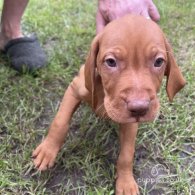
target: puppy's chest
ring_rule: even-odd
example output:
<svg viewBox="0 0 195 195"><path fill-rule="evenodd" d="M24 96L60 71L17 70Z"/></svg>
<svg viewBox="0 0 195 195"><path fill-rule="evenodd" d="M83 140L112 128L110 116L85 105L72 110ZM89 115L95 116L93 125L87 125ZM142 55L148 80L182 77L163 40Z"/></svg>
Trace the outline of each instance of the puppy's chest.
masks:
<svg viewBox="0 0 195 195"><path fill-rule="evenodd" d="M101 79L98 75L95 80L97 82L93 83L95 84L95 89L93 94L91 90L90 92L85 86L85 79L84 70L85 66L82 66L80 70L79 74L73 81L71 85L73 90L75 94L79 94L78 95L82 101L88 103L92 108L96 115L102 118L107 118L108 116L104 106L104 90L102 84ZM88 74L87 76L89 76Z"/></svg>
<svg viewBox="0 0 195 195"><path fill-rule="evenodd" d="M99 102L94 110L95 114L101 118L108 118L108 115L104 106L103 100L102 102Z"/></svg>
<svg viewBox="0 0 195 195"><path fill-rule="evenodd" d="M89 94L88 98L85 98L89 100L87 101L86 101L92 108L96 115L102 118L108 118L108 117L104 104L104 96L105 96L103 91L103 87L102 87L101 83L100 83L96 85L96 89L94 93L95 94L89 93Z"/></svg>
<svg viewBox="0 0 195 195"><path fill-rule="evenodd" d="M102 118L106 118L108 117L104 104L104 94L103 89L101 85L97 86L96 85L96 90L94 94L92 94L94 95L90 94L90 102L88 102L89 104L92 108L96 115Z"/></svg>

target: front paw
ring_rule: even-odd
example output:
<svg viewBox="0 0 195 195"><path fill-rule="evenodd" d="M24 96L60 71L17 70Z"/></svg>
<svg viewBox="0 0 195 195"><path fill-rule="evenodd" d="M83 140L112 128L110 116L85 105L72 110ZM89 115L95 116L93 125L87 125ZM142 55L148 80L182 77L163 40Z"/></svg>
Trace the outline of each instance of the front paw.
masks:
<svg viewBox="0 0 195 195"><path fill-rule="evenodd" d="M52 167L54 165L55 159L60 149L60 144L56 143L51 140L49 140L46 138L34 151L32 155L33 161L35 166L38 170L43 171L47 169Z"/></svg>
<svg viewBox="0 0 195 195"><path fill-rule="evenodd" d="M118 177L116 181L116 195L138 195L139 193L138 185L137 185L136 181L135 181L133 176L130 175L126 176L128 175L122 176L122 175Z"/></svg>

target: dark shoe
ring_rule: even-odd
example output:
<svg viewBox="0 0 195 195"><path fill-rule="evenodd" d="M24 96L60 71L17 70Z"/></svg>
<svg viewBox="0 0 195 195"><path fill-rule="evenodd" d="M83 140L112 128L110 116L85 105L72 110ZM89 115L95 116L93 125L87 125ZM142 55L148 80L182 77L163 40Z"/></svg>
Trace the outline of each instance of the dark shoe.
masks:
<svg viewBox="0 0 195 195"><path fill-rule="evenodd" d="M34 36L31 37L24 37L11 40L7 43L5 47L4 52L8 57L9 58L11 67L12 67L16 70L23 73L26 72L33 72L42 67L46 65L47 61L46 56L43 50L40 45L38 39Z"/></svg>

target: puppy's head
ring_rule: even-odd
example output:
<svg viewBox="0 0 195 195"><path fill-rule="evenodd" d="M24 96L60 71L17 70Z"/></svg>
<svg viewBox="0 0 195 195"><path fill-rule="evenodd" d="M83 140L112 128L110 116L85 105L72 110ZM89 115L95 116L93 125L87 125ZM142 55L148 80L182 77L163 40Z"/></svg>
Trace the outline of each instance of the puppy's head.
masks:
<svg viewBox="0 0 195 195"><path fill-rule="evenodd" d="M159 102L157 96L164 75L167 76L167 83L166 88L168 96L171 102L177 92L185 85L185 81L174 59L172 50L163 33L160 29L157 24L140 16L135 16L129 15L112 22L106 26L102 33L96 36L92 43L89 55L85 65L85 80L86 88L92 93L92 101L94 108L96 105L96 97L98 97L96 86L100 79L104 90L104 106L109 117L113 120L119 123L140 122L153 120L158 112L159 106Z"/></svg>

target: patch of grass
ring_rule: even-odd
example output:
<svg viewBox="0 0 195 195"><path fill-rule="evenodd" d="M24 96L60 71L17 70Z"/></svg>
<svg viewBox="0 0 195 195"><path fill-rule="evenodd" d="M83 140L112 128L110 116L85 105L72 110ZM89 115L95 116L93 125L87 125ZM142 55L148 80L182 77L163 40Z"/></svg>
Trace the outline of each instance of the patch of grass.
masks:
<svg viewBox="0 0 195 195"><path fill-rule="evenodd" d="M56 112L66 87L78 70L79 66L84 62L91 41L95 34L95 20L96 2L85 0L74 2L70 0L62 1L45 0L39 1L31 1L23 19L23 28L26 35L35 31L48 55L49 61L48 67L42 70L34 77L27 75L21 75L8 67L8 63L4 58L0 58L0 179L0 194L69 194L84 194L88 195L99 194L113 194L114 184L115 164L118 153L118 137L117 126L109 122L98 119L92 114L90 109L84 106L80 107L73 117L70 132L67 140L57 159L55 167L51 170L44 173L40 173L33 169L31 158L32 151L44 136ZM159 118L153 123L140 125L137 141L134 170L135 176L140 186L142 194L194 194L195 190L193 184L195 180L194 172L195 168L195 136L195 108L194 104L195 94L195 54L194 50L195 40L195 28L194 24L195 12L195 4L193 0L186 1L180 0L165 1L155 0L161 14L161 20L159 24L166 34L174 49L176 58L187 81L185 89L177 95L173 103L169 103L163 86L160 93L161 101L161 112ZM163 169L161 174L163 180L158 180L151 174L159 164ZM151 182L153 178L156 182Z"/></svg>

